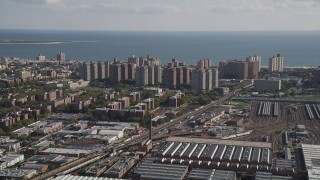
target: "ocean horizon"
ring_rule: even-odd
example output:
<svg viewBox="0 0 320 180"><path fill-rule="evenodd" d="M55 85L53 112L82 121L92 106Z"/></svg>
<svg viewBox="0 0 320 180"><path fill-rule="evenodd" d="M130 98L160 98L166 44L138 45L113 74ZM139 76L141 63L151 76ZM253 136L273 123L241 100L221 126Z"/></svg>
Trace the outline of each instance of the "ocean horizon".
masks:
<svg viewBox="0 0 320 180"><path fill-rule="evenodd" d="M174 58L189 65L194 64L199 60L204 58L208 58L212 59L214 65L218 65L220 61L237 59L242 60L249 56L257 55L262 57L262 65L267 66L269 57L279 54L284 57L284 66L289 67L303 66L308 67L316 67L320 66L320 31L103 31L99 30L95 31L87 30L30 30L0 29L0 41L24 41L30 43L0 43L0 57L18 57L24 59L34 59L39 54L45 55L49 59L54 59L60 51L65 52L66 58L70 60L89 61L100 61L111 60L115 58L126 61L129 56L146 56L159 57L164 64L170 61ZM37 43L37 41L46 41L46 43Z"/></svg>

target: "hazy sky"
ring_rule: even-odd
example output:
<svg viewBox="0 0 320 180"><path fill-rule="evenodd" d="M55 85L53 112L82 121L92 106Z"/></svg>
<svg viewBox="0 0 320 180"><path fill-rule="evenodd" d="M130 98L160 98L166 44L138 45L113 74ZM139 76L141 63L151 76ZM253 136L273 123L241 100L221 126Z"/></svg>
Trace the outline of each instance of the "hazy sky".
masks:
<svg viewBox="0 0 320 180"><path fill-rule="evenodd" d="M255 30L320 30L320 0L0 0L0 28L29 29L69 29L92 30L161 30L212 31L222 31L226 30L230 31Z"/></svg>

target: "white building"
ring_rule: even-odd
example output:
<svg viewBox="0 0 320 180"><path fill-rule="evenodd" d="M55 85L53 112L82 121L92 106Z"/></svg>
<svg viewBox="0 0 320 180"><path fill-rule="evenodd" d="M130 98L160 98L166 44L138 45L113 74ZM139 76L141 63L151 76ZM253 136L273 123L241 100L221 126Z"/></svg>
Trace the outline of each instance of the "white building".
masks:
<svg viewBox="0 0 320 180"><path fill-rule="evenodd" d="M118 138L122 138L124 134L123 131L124 130L115 130L101 129L98 134L100 135L113 136L117 136Z"/></svg>
<svg viewBox="0 0 320 180"><path fill-rule="evenodd" d="M320 145L302 144L301 143L304 158L307 171L308 171L308 176L310 180L316 180L320 179L320 168L319 164L320 154Z"/></svg>
<svg viewBox="0 0 320 180"><path fill-rule="evenodd" d="M23 162L24 160L24 155L22 154L9 154L1 158L0 159L0 170L4 169L5 168L13 166L20 162Z"/></svg>
<svg viewBox="0 0 320 180"><path fill-rule="evenodd" d="M277 56L272 56L274 57L269 58L269 72L275 72L273 71L281 72L283 71L284 57L281 57L280 54L277 54Z"/></svg>

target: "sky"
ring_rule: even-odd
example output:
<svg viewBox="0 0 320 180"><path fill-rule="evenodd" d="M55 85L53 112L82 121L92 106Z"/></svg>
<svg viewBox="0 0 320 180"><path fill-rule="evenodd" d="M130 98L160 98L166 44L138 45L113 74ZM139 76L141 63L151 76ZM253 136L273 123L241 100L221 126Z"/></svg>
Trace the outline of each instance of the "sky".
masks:
<svg viewBox="0 0 320 180"><path fill-rule="evenodd" d="M111 30L134 31L261 31L304 30L320 30L320 0L0 0L0 29L40 29L63 30Z"/></svg>

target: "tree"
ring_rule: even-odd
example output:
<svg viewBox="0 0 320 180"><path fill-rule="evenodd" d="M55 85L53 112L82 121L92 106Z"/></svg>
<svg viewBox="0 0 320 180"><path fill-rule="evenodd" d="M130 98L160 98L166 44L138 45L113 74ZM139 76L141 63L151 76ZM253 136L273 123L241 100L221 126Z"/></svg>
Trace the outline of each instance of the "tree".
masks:
<svg viewBox="0 0 320 180"><path fill-rule="evenodd" d="M4 129L0 129L0 136L5 136L7 134L2 130Z"/></svg>

